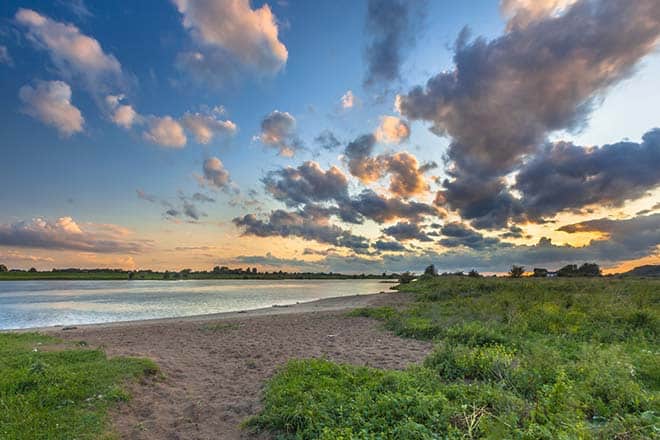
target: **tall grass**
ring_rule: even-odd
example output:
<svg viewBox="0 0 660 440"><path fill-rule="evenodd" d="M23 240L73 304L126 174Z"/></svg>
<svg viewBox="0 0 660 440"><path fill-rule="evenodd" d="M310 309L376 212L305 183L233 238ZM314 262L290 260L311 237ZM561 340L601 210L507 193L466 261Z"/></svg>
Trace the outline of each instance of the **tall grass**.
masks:
<svg viewBox="0 0 660 440"><path fill-rule="evenodd" d="M385 327L401 336L432 340L436 347L423 364L399 373L313 360L294 361L279 372L266 388L263 412L251 422L256 428L275 432L282 438L418 439L453 438L577 439L582 438L623 439L660 438L659 398L660 394L660 281L635 279L473 279L465 277L430 277L400 287L414 296L414 302L404 310L389 308L361 309L351 314L383 320Z"/></svg>

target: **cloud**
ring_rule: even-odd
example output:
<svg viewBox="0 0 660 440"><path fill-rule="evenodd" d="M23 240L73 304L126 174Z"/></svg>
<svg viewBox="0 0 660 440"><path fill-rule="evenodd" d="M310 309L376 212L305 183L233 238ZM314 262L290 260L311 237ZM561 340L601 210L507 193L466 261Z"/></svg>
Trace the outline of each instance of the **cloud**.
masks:
<svg viewBox="0 0 660 440"><path fill-rule="evenodd" d="M395 116L381 116L380 121L381 121L379 126L374 134L378 142L381 142L393 144L398 144L408 139L410 135L410 127L406 122Z"/></svg>
<svg viewBox="0 0 660 440"><path fill-rule="evenodd" d="M284 202L287 206L291 207L314 202L340 200L348 200L348 179L341 170L334 166L324 171L317 162L307 161L297 168L289 167L269 172L263 180L266 191L276 199Z"/></svg>
<svg viewBox="0 0 660 440"><path fill-rule="evenodd" d="M205 194L204 194L197 192L192 195L192 199L195 201L203 203L214 203L215 199Z"/></svg>
<svg viewBox="0 0 660 440"><path fill-rule="evenodd" d="M507 24L507 30L512 30L524 27L534 22L548 17L549 16L556 15L574 3L579 0L502 0L500 7L503 14L510 19Z"/></svg>
<svg viewBox="0 0 660 440"><path fill-rule="evenodd" d="M473 249L479 250L500 244L501 243L499 239L491 237L485 237L480 233L459 222L453 222L443 226L441 229L441 233L448 238L444 238L439 241L443 246L451 248L462 246Z"/></svg>
<svg viewBox="0 0 660 440"><path fill-rule="evenodd" d="M198 113L186 113L181 120L188 131L192 132L199 144L207 144L211 142L216 135L223 136L231 136L235 134L237 130L236 124L228 120L220 120L215 117L215 115L205 115Z"/></svg>
<svg viewBox="0 0 660 440"><path fill-rule="evenodd" d="M51 257L45 257L36 255L26 254L11 249L4 252L0 252L0 261L7 262L11 261L22 262L29 262L38 263L40 262L53 263L56 261Z"/></svg>
<svg viewBox="0 0 660 440"><path fill-rule="evenodd" d="M343 109L347 109L352 108L355 104L356 99L352 91L348 90L340 99L341 105Z"/></svg>
<svg viewBox="0 0 660 440"><path fill-rule="evenodd" d="M469 43L466 31L460 34L456 44L454 57L455 69L441 73L429 79L425 87L416 87L397 99L397 105L403 116L411 120L432 121L434 133L451 137L451 143L447 154L449 179L444 182L446 203L463 217L482 227L504 227L508 219L520 214L503 177L519 168L526 157L533 155L551 132L562 130L576 130L584 126L591 111L607 90L633 73L639 61L654 49L660 35L660 10L654 0L623 2L616 0L580 0L559 14L545 15L490 41L480 38ZM468 193L473 204L460 196Z"/></svg>
<svg viewBox="0 0 660 440"><path fill-rule="evenodd" d="M136 193L139 199L145 200L152 203L157 203L158 199L155 195L149 194L144 191L140 189L136 189Z"/></svg>
<svg viewBox="0 0 660 440"><path fill-rule="evenodd" d="M442 217L444 214L435 207L424 203L412 201L406 201L399 198L388 198L368 189L363 191L358 195L350 200L348 204L339 207L343 215L342 219L345 221L351 221L360 223L362 217L372 220L379 224L388 222L399 219L403 219L413 222L418 222L427 217Z"/></svg>
<svg viewBox="0 0 660 440"><path fill-rule="evenodd" d="M281 156L288 157L292 157L296 151L303 147L302 141L298 137L296 133L296 119L289 113L276 110L265 116L261 123L261 132L258 139L265 145L278 149Z"/></svg>
<svg viewBox="0 0 660 440"><path fill-rule="evenodd" d="M328 151L332 151L339 147L341 143L336 137L333 132L329 130L325 130L319 134L314 140L320 147Z"/></svg>
<svg viewBox="0 0 660 440"><path fill-rule="evenodd" d="M405 152L372 156L373 150L376 140L375 135L361 135L347 146L344 153L350 173L364 183L370 183L378 180L386 175L390 175L390 182L389 189L392 194L407 198L426 193L429 187L424 176L425 169L420 168L418 161L412 154Z"/></svg>
<svg viewBox="0 0 660 440"><path fill-rule="evenodd" d="M15 16L16 22L27 29L27 38L36 46L47 51L60 73L67 77L79 77L83 79L90 90L95 91L109 80L117 80L121 74L121 66L119 62L113 55L105 53L100 44L97 40L81 33L76 26L59 22L30 9L19 8Z"/></svg>
<svg viewBox="0 0 660 440"><path fill-rule="evenodd" d="M188 141L181 123L169 116L158 117L154 116L150 116L147 120L147 131L143 132L144 139L164 147L177 148L181 148L185 146Z"/></svg>
<svg viewBox="0 0 660 440"><path fill-rule="evenodd" d="M71 250L98 253L125 253L134 254L142 252L150 248L151 244L147 241L129 240L130 230L114 225L92 223L80 225L70 217L61 217L54 221L40 218L8 224L0 224L0 245L5 246L59 250Z"/></svg>
<svg viewBox="0 0 660 440"><path fill-rule="evenodd" d="M419 32L424 12L426 8L426 1L407 2L403 0L369 0L367 13L366 30L369 40L365 53L365 57L367 65L367 70L364 81L366 85L372 85L381 82L388 82L399 79L401 74L400 70L407 51L412 47Z"/></svg>
<svg viewBox="0 0 660 440"><path fill-rule="evenodd" d="M432 241L432 239L420 229L418 223L400 222L392 226L383 229L384 233L400 241L415 240L426 242Z"/></svg>
<svg viewBox="0 0 660 440"><path fill-rule="evenodd" d="M205 160L203 166L203 174L204 182L213 187L219 189L227 189L231 182L230 176L229 172L225 169L224 165L220 159L216 157L210 157Z"/></svg>
<svg viewBox="0 0 660 440"><path fill-rule="evenodd" d="M633 200L645 195L648 190L660 186L660 129L654 129L645 134L641 143L621 142L597 148L585 148L566 142L559 142L548 144L530 161L524 165L516 177L515 187L522 195L522 201L526 214L534 218L540 218L568 209L578 209L586 205L621 206L626 200Z"/></svg>
<svg viewBox="0 0 660 440"><path fill-rule="evenodd" d="M390 182L389 189L392 194L406 198L426 193L430 188L424 176L424 170L420 167L416 157L409 153L405 152L400 152L391 155L379 156L384 165L386 172L390 174Z"/></svg>
<svg viewBox="0 0 660 440"><path fill-rule="evenodd" d="M105 99L106 104L111 112L110 119L115 124L126 129L130 129L135 123L141 123L143 118L139 115L131 105L120 103L125 99L124 95L108 95Z"/></svg>
<svg viewBox="0 0 660 440"><path fill-rule="evenodd" d="M216 85L226 79L226 74L235 79L243 68L259 74L270 75L279 72L286 63L288 56L287 47L279 40L277 20L267 3L257 9L252 9L249 0L172 0L183 17L183 25L191 34L198 46L198 51L181 54L179 61L200 79Z"/></svg>
<svg viewBox="0 0 660 440"><path fill-rule="evenodd" d="M268 252L265 256L253 255L238 256L234 260L237 264L257 265L271 267L290 267L302 271L318 271L319 267L317 263L294 258L283 258L274 256L272 253Z"/></svg>
<svg viewBox="0 0 660 440"><path fill-rule="evenodd" d="M311 240L339 247L344 247L359 251L366 251L370 245L366 238L354 235L349 231L344 230L337 226L329 224L326 217L305 211L289 212L279 209L271 212L269 216L265 221L257 218L254 214L248 214L242 217L233 218L233 223L238 227L243 229L243 234L264 237L276 236L285 237L299 237L306 240Z"/></svg>
<svg viewBox="0 0 660 440"><path fill-rule="evenodd" d="M13 60L11 56L7 47L3 45L0 45L0 64L4 64L9 66L13 66L14 65Z"/></svg>
<svg viewBox="0 0 660 440"><path fill-rule="evenodd" d="M35 81L35 88L27 84L19 89L19 97L23 104L23 111L30 116L56 128L62 136L67 137L79 132L83 132L84 119L79 109L71 104L71 89L67 83L60 81Z"/></svg>
<svg viewBox="0 0 660 440"><path fill-rule="evenodd" d="M348 167L351 174L360 179L364 184L378 180L382 175L382 167L378 160L372 157L372 153L376 142L375 136L371 134L366 134L358 137L347 145L344 152L345 156L348 161Z"/></svg>
<svg viewBox="0 0 660 440"><path fill-rule="evenodd" d="M378 240L374 244L374 246L377 250L382 251L397 252L401 252L406 251L406 247L397 242L391 241Z"/></svg>

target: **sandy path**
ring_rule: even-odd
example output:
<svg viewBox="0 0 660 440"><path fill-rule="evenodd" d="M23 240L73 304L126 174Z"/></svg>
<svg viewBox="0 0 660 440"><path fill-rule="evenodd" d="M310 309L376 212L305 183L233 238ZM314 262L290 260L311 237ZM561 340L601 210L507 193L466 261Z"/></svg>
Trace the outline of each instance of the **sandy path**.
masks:
<svg viewBox="0 0 660 440"><path fill-rule="evenodd" d="M115 425L122 438L135 439L229 439L250 438L249 434L238 428L242 420L258 411L263 382L273 374L276 368L292 358L326 357L338 361L387 368L402 368L425 357L430 349L429 343L399 338L380 329L378 323L370 319L345 317L345 311L350 308L369 305L399 304L406 300L403 295L395 293L383 295L368 295L330 299L290 307L213 316L79 327L73 330L51 329L45 330L68 339L83 340L92 346L103 346L110 355L125 355L149 357L157 362L165 376L164 380L144 385L135 386L131 402L121 407L114 417Z"/></svg>

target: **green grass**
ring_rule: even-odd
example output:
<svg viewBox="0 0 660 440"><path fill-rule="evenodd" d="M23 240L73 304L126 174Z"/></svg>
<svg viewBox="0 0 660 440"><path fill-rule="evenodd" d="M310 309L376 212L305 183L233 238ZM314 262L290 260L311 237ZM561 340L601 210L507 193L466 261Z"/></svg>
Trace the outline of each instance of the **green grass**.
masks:
<svg viewBox="0 0 660 440"><path fill-rule="evenodd" d="M463 439L478 438L503 439L637 439L660 438L660 343L660 280L620 279L472 279L465 277L435 277L400 286L414 296L414 302L404 310L389 308L358 309L351 316L368 316L381 320L386 328L401 336L434 341L435 348L423 363L400 372L334 364L325 360L301 360L288 363L266 386L263 411L248 424L259 430L269 430L281 439Z"/></svg>
<svg viewBox="0 0 660 440"><path fill-rule="evenodd" d="M86 344L66 344L54 338L32 333L19 334L0 334L0 439L86 439L113 438L108 425L107 410L114 405L129 398L123 386L127 380L133 380L157 373L157 366L150 360L127 358L107 358L103 351L83 348Z"/></svg>

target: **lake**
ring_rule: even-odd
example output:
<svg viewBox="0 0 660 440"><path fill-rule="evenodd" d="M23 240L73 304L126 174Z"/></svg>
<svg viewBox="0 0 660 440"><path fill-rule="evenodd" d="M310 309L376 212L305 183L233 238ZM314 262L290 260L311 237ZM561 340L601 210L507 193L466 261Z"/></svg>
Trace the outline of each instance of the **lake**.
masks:
<svg viewBox="0 0 660 440"><path fill-rule="evenodd" d="M62 325L70 325L127 321L157 318L180 317L246 310L310 301L332 297L374 293L389 289L391 285L377 280L194 280L170 281L51 281L42 280L38 281L0 281L0 329L16 329Z"/></svg>

